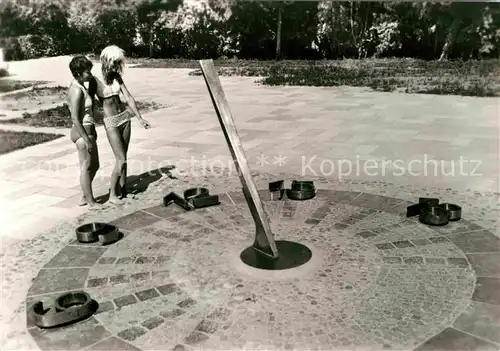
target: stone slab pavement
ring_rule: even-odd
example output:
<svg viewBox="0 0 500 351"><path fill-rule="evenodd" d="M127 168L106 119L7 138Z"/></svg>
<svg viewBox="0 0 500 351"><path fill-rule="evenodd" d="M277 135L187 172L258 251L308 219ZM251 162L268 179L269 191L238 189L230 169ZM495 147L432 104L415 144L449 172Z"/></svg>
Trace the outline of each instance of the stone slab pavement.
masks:
<svg viewBox="0 0 500 351"><path fill-rule="evenodd" d="M310 87L273 87L256 84L256 78L220 77L251 167L261 172L280 172L354 179L381 180L398 184L413 184L461 190L470 189L486 192L499 192L499 99L372 92L368 89L341 87L324 88ZM178 171L193 171L192 164L232 167L232 161L202 76L189 76L190 69L145 69L128 67L124 75L125 82L137 100L152 100L168 107L145 115L154 128L145 131L134 120L129 155L129 175L135 175L173 164ZM63 220L79 215L87 209L76 207L79 195L78 164L76 151L68 136L60 139L0 156L0 236L14 241L31 239L39 232ZM71 80L68 64L70 56L9 63L13 79L46 81L67 87ZM114 159L103 129L98 131L101 166L95 182L97 195L106 194ZM100 65L94 65L94 72L99 73ZM67 130L57 130L66 135Z"/></svg>

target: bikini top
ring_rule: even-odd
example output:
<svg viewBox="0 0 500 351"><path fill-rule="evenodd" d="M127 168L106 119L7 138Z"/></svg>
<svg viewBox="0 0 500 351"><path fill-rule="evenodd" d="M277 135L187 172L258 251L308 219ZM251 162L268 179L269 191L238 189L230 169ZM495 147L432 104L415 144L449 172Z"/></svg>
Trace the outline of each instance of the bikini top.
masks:
<svg viewBox="0 0 500 351"><path fill-rule="evenodd" d="M99 98L103 99L108 98L112 96L117 96L121 93L121 88L119 82L115 79L114 79L112 84L108 85L102 82L99 78L95 77L96 85L96 93Z"/></svg>
<svg viewBox="0 0 500 351"><path fill-rule="evenodd" d="M90 96L86 88L77 81L75 80L72 82L74 83L80 88L81 88L84 94L84 116L82 120L82 124L87 123L94 123L92 106L93 104L92 98Z"/></svg>

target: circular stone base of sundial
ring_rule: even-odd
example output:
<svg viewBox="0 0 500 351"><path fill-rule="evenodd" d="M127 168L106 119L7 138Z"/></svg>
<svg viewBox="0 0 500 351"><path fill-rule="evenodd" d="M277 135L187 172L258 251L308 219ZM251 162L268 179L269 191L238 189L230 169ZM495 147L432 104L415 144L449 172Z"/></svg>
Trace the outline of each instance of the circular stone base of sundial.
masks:
<svg viewBox="0 0 500 351"><path fill-rule="evenodd" d="M124 234L120 241L103 247L98 243L83 244L74 239L41 268L28 291L27 306L39 300L48 305L61 293L83 290L99 303L99 310L88 320L47 332L28 322L27 329L41 350L188 350L374 350L454 350L467 345L476 350L497 350L495 335L486 320L493 320L500 306L498 287L496 260L498 255L490 253L500 242L494 234L465 218L442 227L430 227L420 223L416 217L406 218L406 206L413 204L400 199L355 191L318 189L316 198L305 201L263 201L273 234L278 240L278 250L288 261L279 262L279 269L289 266L294 268L272 270L252 267L242 261L252 256L246 251L255 240L255 225L242 191L220 194L221 205L187 212L176 206L152 206L123 216L118 208L113 224ZM74 228L60 227L52 236L63 235ZM261 198L268 199L267 190L261 190Z"/></svg>
<svg viewBox="0 0 500 351"><path fill-rule="evenodd" d="M279 254L277 258L274 258L264 254L252 246L247 248L241 253L240 257L243 262L248 265L255 268L265 270L285 270L298 267L308 262L312 256L311 250L302 244L294 242L281 240L275 242Z"/></svg>

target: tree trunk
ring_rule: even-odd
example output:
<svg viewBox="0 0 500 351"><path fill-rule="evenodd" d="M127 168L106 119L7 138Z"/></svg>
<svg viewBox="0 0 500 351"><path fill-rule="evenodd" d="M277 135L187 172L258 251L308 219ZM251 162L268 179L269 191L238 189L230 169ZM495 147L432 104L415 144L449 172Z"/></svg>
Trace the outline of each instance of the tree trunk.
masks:
<svg viewBox="0 0 500 351"><path fill-rule="evenodd" d="M351 0L350 3L350 25L351 33L354 45L358 52L358 59L361 59L361 56L362 54L360 45L358 45L358 41L356 37L354 25L355 21L354 20L354 4Z"/></svg>
<svg viewBox="0 0 500 351"><path fill-rule="evenodd" d="M276 45L276 60L279 60L281 57L281 40L282 20L282 15L283 7L281 3L278 8L278 17L277 26Z"/></svg>
<svg viewBox="0 0 500 351"><path fill-rule="evenodd" d="M154 54L154 16L151 12L148 16L149 22L149 57L152 58L153 58Z"/></svg>
<svg viewBox="0 0 500 351"><path fill-rule="evenodd" d="M150 58L153 58L154 52L154 42L153 44L154 38L154 34L153 27L151 24L150 28L149 43L149 54Z"/></svg>
<svg viewBox="0 0 500 351"><path fill-rule="evenodd" d="M334 29L336 54L336 58L341 58L345 56L345 46L346 48L345 42L341 41L340 37L343 29L343 25L345 20L346 12L347 11L343 3L338 2L334 2L335 8L335 16Z"/></svg>
<svg viewBox="0 0 500 351"><path fill-rule="evenodd" d="M435 58L437 53L438 47L439 35L438 37L439 32L439 28L436 24L436 29L433 34L434 38L433 55L433 59Z"/></svg>
<svg viewBox="0 0 500 351"><path fill-rule="evenodd" d="M438 60L438 61L442 61L448 58L449 47L450 45L448 40L448 38L442 48L441 54Z"/></svg>
<svg viewBox="0 0 500 351"><path fill-rule="evenodd" d="M330 3L327 11L329 11L325 17L325 21L327 21L329 27L326 36L328 41L329 49L328 58L338 52L336 41L336 26L337 18L336 7L337 3Z"/></svg>
<svg viewBox="0 0 500 351"><path fill-rule="evenodd" d="M444 44L442 48L441 55L438 61L442 61L447 59L450 50L453 45L458 32L459 27L461 22L461 18L459 16L455 16L451 26L450 27Z"/></svg>

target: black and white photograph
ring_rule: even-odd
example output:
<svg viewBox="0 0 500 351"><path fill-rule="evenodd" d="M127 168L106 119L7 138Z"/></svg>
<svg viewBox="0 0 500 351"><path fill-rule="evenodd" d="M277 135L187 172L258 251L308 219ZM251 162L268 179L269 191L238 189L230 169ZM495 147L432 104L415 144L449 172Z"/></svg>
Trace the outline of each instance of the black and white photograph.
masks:
<svg viewBox="0 0 500 351"><path fill-rule="evenodd" d="M500 2L273 0L0 0L0 351L499 351L500 339Z"/></svg>

